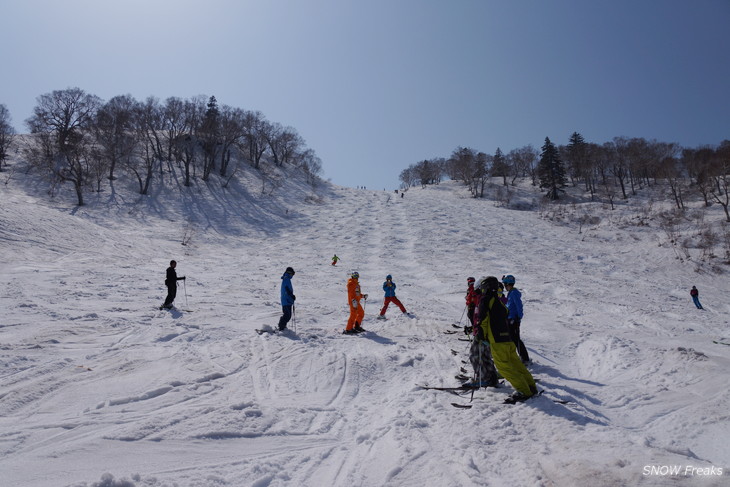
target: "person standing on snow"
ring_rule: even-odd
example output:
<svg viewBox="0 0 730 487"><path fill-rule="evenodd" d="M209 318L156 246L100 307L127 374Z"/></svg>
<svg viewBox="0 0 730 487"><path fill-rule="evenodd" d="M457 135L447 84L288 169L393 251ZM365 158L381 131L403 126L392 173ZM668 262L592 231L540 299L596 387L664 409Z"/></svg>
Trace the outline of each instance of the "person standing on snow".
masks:
<svg viewBox="0 0 730 487"><path fill-rule="evenodd" d="M698 309L703 309L703 308L698 299L699 293L696 287L697 286L692 286L690 293L691 296L695 305Z"/></svg>
<svg viewBox="0 0 730 487"><path fill-rule="evenodd" d="M474 323L475 310L478 305L481 294L479 289L474 290L474 278L470 277L468 281L470 291L467 295L467 303L472 302L476 302L469 311L470 315L470 324L464 328L465 333L471 338L471 343L469 353L469 359L474 371L474 380L463 385L466 387L498 387L499 379L492 357L490 344L478 323Z"/></svg>
<svg viewBox="0 0 730 487"><path fill-rule="evenodd" d="M281 286L281 304L283 313L279 321L278 326L279 331L287 330L287 325L291 318L293 306L296 298L293 292L293 287L290 279L296 274L292 267L287 267L281 278L282 281Z"/></svg>
<svg viewBox="0 0 730 487"><path fill-rule="evenodd" d="M516 391L506 402L512 403L525 400L538 393L534 379L517 354L507 320L508 309L500 302L497 294L499 283L498 279L492 275L481 281L480 286L482 294L479 306L479 331L489 342L494 363L498 372L513 386Z"/></svg>
<svg viewBox="0 0 730 487"><path fill-rule="evenodd" d="M348 301L350 313L344 334L354 334L366 331L360 326L364 317L364 310L360 302L361 299L367 300L368 295L361 293L359 281L359 272L353 272L347 283Z"/></svg>
<svg viewBox="0 0 730 487"><path fill-rule="evenodd" d="M506 305L508 309L508 314L507 318L510 329L513 335L513 340L523 364L527 365L530 361L528 352L520 336L520 331L521 321L523 317L523 306L521 297L521 293L518 289L514 287L515 283L515 278L511 275L503 276L502 281L507 291Z"/></svg>
<svg viewBox="0 0 730 487"><path fill-rule="evenodd" d="M393 303L399 307L403 314L408 314L405 308L398 298L395 296L396 284L392 280L392 276L387 274L386 279L383 285L383 289L385 294L384 300L384 304L380 311L378 319L385 319L385 314L388 307L390 303Z"/></svg>
<svg viewBox="0 0 730 487"><path fill-rule="evenodd" d="M170 309L173 307L173 303L176 297L177 283L178 280L184 280L187 278L185 276L177 277L176 270L176 261L171 259L169 266L166 271L166 277L165 284L167 287L168 293L163 305L160 306L160 309Z"/></svg>
<svg viewBox="0 0 730 487"><path fill-rule="evenodd" d="M335 253L333 257L332 256L332 261L331 265L334 266L336 266L337 263L340 259Z"/></svg>
<svg viewBox="0 0 730 487"><path fill-rule="evenodd" d="M474 288L475 281L475 277L468 277L467 282L468 286L467 291L465 298L466 302L467 316L469 322L468 326L472 327L474 324L474 316L475 310L479 302L479 290Z"/></svg>

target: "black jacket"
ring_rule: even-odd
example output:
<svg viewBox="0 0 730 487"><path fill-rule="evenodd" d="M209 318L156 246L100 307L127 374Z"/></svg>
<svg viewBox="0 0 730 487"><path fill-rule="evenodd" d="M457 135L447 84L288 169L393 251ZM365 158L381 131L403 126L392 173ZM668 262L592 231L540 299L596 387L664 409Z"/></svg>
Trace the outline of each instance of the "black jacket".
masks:
<svg viewBox="0 0 730 487"><path fill-rule="evenodd" d="M508 311L497 295L492 292L487 292L481 296L479 307L479 322L480 328L479 333L483 335L484 339L488 339L490 329L491 335L495 343L502 343L512 341L507 319Z"/></svg>
<svg viewBox="0 0 730 487"><path fill-rule="evenodd" d="M178 278L176 272L175 268L171 267L167 268L166 274L166 278L165 282L166 286L171 286L175 285L177 280L179 280L183 279L182 277Z"/></svg>

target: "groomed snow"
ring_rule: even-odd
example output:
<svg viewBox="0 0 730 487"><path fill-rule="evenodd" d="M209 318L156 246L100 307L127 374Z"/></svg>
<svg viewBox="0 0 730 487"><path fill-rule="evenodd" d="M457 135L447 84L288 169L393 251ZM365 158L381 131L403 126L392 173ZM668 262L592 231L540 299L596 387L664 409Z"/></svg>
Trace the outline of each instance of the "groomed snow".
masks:
<svg viewBox="0 0 730 487"><path fill-rule="evenodd" d="M458 182L410 189L403 198L393 192L348 189L325 184L316 195L302 183L288 182L268 196L250 173L249 180L222 190L217 182L185 188L168 182L146 198L123 188L87 196L88 206L76 208L70 192L53 197L24 187L15 175L0 191L0 485L16 487L309 486L717 486L730 484L729 347L712 342L729 335L730 281L725 274L676 257L661 229L616 222L641 212L641 200L612 212L598 204L585 206L601 220L585 226L549 221L544 212L502 208L490 199L474 200ZM515 274L524 299L523 338L535 363L530 367L545 394L513 407L502 403L512 387L475 392L471 409L456 409L450 403L469 404L469 398L419 389L416 384L455 385L469 347L462 334L445 334L462 317L467 276ZM287 265L295 268L296 334L259 335L253 330L278 323L280 277ZM346 279L356 269L367 300L364 336L341 336L347 317ZM391 305L387 321L376 321L385 274L393 274L399 298L415 317L407 318ZM182 280L174 311L160 311L165 268L175 258ZM697 284L705 311L694 309L688 291ZM527 185L516 193L528 206L534 196ZM329 264L334 252L342 259L336 268Z"/></svg>

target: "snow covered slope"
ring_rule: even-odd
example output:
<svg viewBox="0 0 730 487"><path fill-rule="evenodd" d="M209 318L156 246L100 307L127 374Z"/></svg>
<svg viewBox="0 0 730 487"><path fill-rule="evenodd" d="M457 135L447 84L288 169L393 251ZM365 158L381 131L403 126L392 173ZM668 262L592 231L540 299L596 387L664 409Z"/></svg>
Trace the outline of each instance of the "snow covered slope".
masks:
<svg viewBox="0 0 730 487"><path fill-rule="evenodd" d="M137 199L107 194L108 201L79 209L6 185L0 192L0 482L12 487L105 486L529 486L728 485L730 458L727 375L730 368L730 347L712 341L727 335L730 285L726 275L695 273L693 264L679 261L661 243L657 229L598 224L588 229L551 223L535 212L501 208L488 200L474 200L455 182L424 189L412 188L406 195L326 186L321 200L288 185L269 198L235 188L210 195L198 187ZM470 404L470 398L417 388L416 384L454 385L467 357L468 343L447 332L462 317L467 276L515 274L525 302L523 338L535 362L531 369L545 395L514 406L501 404L512 387L476 391L469 409L456 409L451 403ZM257 335L254 330L278 322L280 276L287 266L295 267L296 333ZM371 333L352 337L339 334L347 319L346 280L352 269L360 272L363 291L369 294L364 325ZM385 274L393 274L401 301L416 317L408 318L391 305L387 321L376 321ZM182 280L174 311L157 310L164 297L164 272L170 259L176 259ZM687 290L697 284L705 311L695 310ZM336 268L329 264L334 252L343 259Z"/></svg>

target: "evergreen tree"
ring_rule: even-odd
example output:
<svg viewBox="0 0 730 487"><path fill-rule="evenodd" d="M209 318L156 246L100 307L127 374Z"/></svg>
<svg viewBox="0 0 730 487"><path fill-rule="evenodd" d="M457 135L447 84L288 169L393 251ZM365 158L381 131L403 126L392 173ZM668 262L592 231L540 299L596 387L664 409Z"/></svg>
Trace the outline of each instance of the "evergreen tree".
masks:
<svg viewBox="0 0 730 487"><path fill-rule="evenodd" d="M581 178L586 176L586 158L587 144L582 135L575 131L571 136L565 151L570 177L573 182L573 186L575 186L575 179Z"/></svg>
<svg viewBox="0 0 730 487"><path fill-rule="evenodd" d="M505 157L500 148L497 148L493 158L492 164L491 171L493 177L503 177L503 185L508 186L507 178L509 174L509 166Z"/></svg>
<svg viewBox="0 0 730 487"><path fill-rule="evenodd" d="M217 101L215 96L211 96L207 104L207 109L204 115L200 129L199 134L204 156L202 180L207 181L212 171L214 169L221 143L220 136L220 113Z"/></svg>
<svg viewBox="0 0 730 487"><path fill-rule="evenodd" d="M558 148L546 137L545 142L542 148L541 158L537 170L539 180L541 189L548 189L546 196L553 201L559 199L559 192L567 185L567 180L564 167L559 155Z"/></svg>

